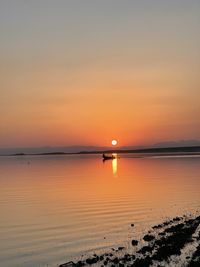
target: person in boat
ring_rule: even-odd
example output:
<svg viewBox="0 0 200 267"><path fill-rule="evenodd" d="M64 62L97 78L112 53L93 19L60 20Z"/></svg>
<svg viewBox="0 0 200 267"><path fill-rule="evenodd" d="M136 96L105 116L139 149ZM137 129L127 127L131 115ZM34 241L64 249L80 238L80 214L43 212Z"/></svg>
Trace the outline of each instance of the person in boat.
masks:
<svg viewBox="0 0 200 267"><path fill-rule="evenodd" d="M103 156L102 154L104 160L109 159L113 159L116 158L112 155L113 156L106 156L103 152Z"/></svg>

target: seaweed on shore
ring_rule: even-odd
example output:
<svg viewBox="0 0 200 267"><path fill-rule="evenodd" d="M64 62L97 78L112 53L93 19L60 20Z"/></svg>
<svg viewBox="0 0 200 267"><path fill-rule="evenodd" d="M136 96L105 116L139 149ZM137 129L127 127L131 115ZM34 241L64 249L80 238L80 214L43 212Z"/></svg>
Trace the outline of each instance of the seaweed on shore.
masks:
<svg viewBox="0 0 200 267"><path fill-rule="evenodd" d="M131 267L148 267L156 263L158 267L161 262L169 261L171 256L173 255L177 256L181 254L181 250L189 243L192 242L192 235L196 232L197 228L200 224L200 215L198 217L191 219L181 217L177 217L171 220L158 225L153 227L154 231L158 231L157 233L144 235L143 239L148 243L142 247L136 252L132 253L128 253L120 256L114 253L118 252L116 251L124 250L124 247L120 247L112 253L106 253L99 256L95 254L87 259L76 263L70 262L71 265L67 265L68 263L58 266L61 267L80 267L86 265L92 265L98 263L102 266L108 266L115 267L113 266L124 267L126 266ZM188 266L189 267L193 267L200 266L200 244L196 250ZM132 240L132 245L137 247L138 241L136 240ZM198 236L197 240L200 241L200 236Z"/></svg>
<svg viewBox="0 0 200 267"><path fill-rule="evenodd" d="M188 266L189 267L199 267L200 265L200 244L199 244L194 254L193 255L191 260ZM199 235L197 239L200 240L200 232Z"/></svg>
<svg viewBox="0 0 200 267"><path fill-rule="evenodd" d="M191 261L188 266L189 267L199 267L200 265L200 245L199 245L193 256Z"/></svg>

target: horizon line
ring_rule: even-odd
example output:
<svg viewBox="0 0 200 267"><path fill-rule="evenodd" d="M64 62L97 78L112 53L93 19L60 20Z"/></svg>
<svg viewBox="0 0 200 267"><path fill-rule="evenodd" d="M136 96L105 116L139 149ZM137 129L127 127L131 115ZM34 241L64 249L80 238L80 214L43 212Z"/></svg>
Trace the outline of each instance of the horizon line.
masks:
<svg viewBox="0 0 200 267"><path fill-rule="evenodd" d="M193 146L188 146L168 147L152 147L137 149L129 149L131 150L125 149L113 149L97 151L89 151L69 152L64 152L60 151L54 152L50 152L32 153L22 153L24 152L19 153L15 153L4 155L6 154L0 154L0 156L24 156L50 155L63 155L82 154L93 154L112 153L177 153L200 153L200 145L198 145Z"/></svg>

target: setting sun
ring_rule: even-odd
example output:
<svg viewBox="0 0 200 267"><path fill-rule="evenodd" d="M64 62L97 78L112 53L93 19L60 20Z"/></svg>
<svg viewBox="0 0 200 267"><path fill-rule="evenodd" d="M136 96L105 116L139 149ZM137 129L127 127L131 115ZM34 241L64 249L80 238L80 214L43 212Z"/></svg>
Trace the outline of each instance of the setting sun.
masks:
<svg viewBox="0 0 200 267"><path fill-rule="evenodd" d="M0 249L0 267L54 267L72 267L81 266L90 267L135 266L183 266L187 267L200 266L200 100L200 77L199 73L200 61L199 45L200 41L200 0L136 1L104 1L54 1L46 0L12 1L0 0L0 205Z"/></svg>
<svg viewBox="0 0 200 267"><path fill-rule="evenodd" d="M112 142L111 142L113 146L117 145L118 141L117 143L117 140L112 140Z"/></svg>

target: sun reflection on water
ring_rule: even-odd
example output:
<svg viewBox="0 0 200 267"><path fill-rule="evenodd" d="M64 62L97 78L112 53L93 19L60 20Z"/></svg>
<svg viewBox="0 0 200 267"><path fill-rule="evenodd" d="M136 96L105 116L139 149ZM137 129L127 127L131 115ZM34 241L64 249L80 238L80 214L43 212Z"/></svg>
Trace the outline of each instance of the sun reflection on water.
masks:
<svg viewBox="0 0 200 267"><path fill-rule="evenodd" d="M113 159L112 160L112 167L113 175L116 176L117 176L117 153L113 153L112 156L116 157Z"/></svg>

